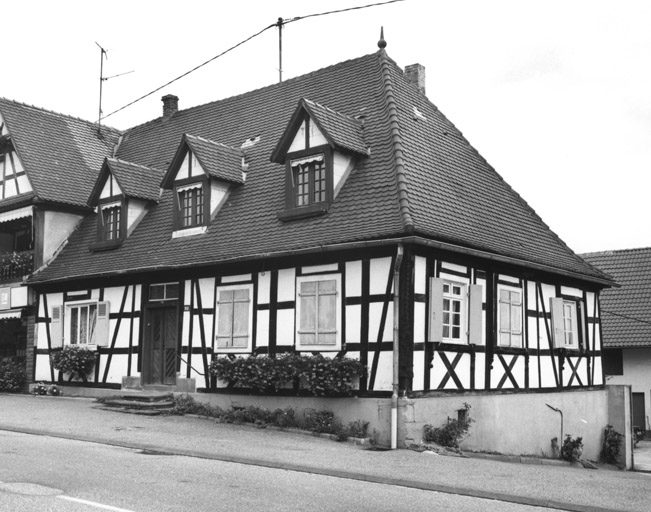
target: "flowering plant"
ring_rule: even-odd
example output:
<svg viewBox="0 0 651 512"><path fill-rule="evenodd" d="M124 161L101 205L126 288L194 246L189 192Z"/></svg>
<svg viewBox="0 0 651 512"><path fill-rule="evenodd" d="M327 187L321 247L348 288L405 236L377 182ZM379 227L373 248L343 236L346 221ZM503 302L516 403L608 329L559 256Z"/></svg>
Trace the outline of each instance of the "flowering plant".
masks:
<svg viewBox="0 0 651 512"><path fill-rule="evenodd" d="M65 374L70 374L69 381L76 377L86 381L86 376L90 373L94 366L95 362L95 352L78 345L68 345L59 351L53 352L50 356L53 367Z"/></svg>

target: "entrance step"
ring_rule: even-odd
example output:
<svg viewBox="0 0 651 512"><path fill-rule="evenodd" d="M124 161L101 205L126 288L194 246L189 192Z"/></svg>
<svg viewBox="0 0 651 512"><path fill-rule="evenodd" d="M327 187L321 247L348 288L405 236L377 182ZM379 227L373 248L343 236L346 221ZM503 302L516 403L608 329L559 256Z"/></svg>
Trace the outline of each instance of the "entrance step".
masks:
<svg viewBox="0 0 651 512"><path fill-rule="evenodd" d="M171 394L167 393L144 393L137 395L133 394L108 397L97 399L98 404L97 408L104 410L108 410L127 413L147 415L151 416L153 415L168 414L173 410L174 402Z"/></svg>

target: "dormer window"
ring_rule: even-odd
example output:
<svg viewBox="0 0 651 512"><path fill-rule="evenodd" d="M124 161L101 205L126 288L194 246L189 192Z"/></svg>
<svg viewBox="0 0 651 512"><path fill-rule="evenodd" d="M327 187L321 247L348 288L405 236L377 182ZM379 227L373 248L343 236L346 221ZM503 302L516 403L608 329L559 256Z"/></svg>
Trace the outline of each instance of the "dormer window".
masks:
<svg viewBox="0 0 651 512"><path fill-rule="evenodd" d="M195 183L187 185L176 187L178 202L178 217L177 224L179 229L191 228L204 225L205 221L205 203L206 205L203 183Z"/></svg>
<svg viewBox="0 0 651 512"><path fill-rule="evenodd" d="M363 142L362 125L360 121L338 113L322 105L304 99L299 101L299 105L271 157L273 162L285 165L285 209L277 214L279 219L285 221L325 214L331 206L359 158L367 156L368 151Z"/></svg>
<svg viewBox="0 0 651 512"><path fill-rule="evenodd" d="M100 241L117 241L121 239L123 235L122 220L122 202L113 202L111 203L100 205L101 211L99 229L99 233Z"/></svg>

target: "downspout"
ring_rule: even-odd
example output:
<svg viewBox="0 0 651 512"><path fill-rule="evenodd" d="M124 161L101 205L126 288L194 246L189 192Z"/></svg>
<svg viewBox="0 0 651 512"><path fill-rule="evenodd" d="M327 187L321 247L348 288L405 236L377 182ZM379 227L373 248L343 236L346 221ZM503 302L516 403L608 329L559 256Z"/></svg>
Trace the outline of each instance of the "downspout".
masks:
<svg viewBox="0 0 651 512"><path fill-rule="evenodd" d="M393 312L394 316L393 321L393 367L392 386L391 409L391 450L397 449L398 427L398 405L399 383L399 292L399 281L400 271L403 255L403 248L402 244L398 244L396 258L394 268L394 291Z"/></svg>

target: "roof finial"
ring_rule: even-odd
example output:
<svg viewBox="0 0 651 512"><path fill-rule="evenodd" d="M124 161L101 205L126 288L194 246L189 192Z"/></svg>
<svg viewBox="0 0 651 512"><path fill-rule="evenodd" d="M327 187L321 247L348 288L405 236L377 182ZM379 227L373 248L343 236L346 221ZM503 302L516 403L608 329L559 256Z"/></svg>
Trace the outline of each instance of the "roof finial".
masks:
<svg viewBox="0 0 651 512"><path fill-rule="evenodd" d="M382 25L381 30L380 39L377 44L380 49L384 49L387 45L387 43L384 38L383 27Z"/></svg>

